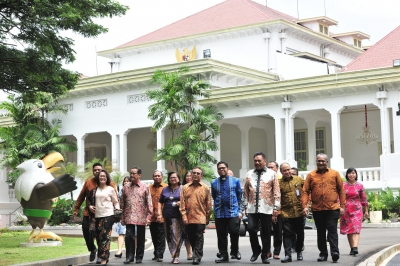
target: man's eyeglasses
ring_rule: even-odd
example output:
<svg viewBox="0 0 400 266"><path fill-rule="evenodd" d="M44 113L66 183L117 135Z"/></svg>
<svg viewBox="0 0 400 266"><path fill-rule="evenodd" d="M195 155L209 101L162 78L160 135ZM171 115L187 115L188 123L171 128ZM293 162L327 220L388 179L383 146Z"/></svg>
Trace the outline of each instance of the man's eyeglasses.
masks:
<svg viewBox="0 0 400 266"><path fill-rule="evenodd" d="M218 169L219 170L223 170L227 168L225 167L221 167L216 169Z"/></svg>
<svg viewBox="0 0 400 266"><path fill-rule="evenodd" d="M203 173L199 172L192 172L192 175L201 175Z"/></svg>
<svg viewBox="0 0 400 266"><path fill-rule="evenodd" d="M315 162L320 163L324 163L328 161L324 160L318 160Z"/></svg>
<svg viewBox="0 0 400 266"><path fill-rule="evenodd" d="M129 174L134 175L139 174L136 172L132 172Z"/></svg>

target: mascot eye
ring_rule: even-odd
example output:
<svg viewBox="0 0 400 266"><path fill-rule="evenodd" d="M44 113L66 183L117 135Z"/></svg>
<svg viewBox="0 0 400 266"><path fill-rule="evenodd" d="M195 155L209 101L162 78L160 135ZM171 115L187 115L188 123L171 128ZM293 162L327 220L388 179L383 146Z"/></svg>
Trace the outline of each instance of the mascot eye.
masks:
<svg viewBox="0 0 400 266"><path fill-rule="evenodd" d="M42 164L40 162L37 164L38 168L42 168Z"/></svg>

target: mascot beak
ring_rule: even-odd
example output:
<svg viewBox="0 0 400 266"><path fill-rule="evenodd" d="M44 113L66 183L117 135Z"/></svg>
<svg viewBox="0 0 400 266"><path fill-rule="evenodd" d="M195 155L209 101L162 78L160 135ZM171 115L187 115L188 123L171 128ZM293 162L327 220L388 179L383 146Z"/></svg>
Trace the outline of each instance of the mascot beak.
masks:
<svg viewBox="0 0 400 266"><path fill-rule="evenodd" d="M53 152L55 153L52 153L43 158L42 161L44 162L47 172L51 173L55 171L60 169L60 167L53 167L56 163L60 161L64 161L64 160L63 156L59 153L57 152Z"/></svg>

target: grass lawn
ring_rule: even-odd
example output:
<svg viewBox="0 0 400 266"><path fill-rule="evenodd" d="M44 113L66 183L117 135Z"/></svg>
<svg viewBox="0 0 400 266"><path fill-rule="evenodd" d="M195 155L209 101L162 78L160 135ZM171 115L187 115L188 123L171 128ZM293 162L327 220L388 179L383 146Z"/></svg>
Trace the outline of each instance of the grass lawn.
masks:
<svg viewBox="0 0 400 266"><path fill-rule="evenodd" d="M83 237L73 238L75 237L62 237L62 246L52 247L47 247L25 248L19 247L20 243L27 242L30 232L31 231L10 231L6 229L2 229L0 232L0 265L6 265L52 259L55 258L85 254L89 255ZM111 244L111 250L117 249L117 244L113 242Z"/></svg>

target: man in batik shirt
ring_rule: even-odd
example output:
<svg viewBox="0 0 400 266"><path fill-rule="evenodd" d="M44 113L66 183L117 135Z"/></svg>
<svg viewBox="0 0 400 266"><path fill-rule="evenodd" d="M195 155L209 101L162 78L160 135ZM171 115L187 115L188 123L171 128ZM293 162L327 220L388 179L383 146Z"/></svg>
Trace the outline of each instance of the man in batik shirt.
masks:
<svg viewBox="0 0 400 266"><path fill-rule="evenodd" d="M125 245L126 247L126 260L123 264L128 264L134 261L135 254L136 252L136 263L142 263L144 253L145 233L145 226L150 223L151 217L153 212L152 199L148 186L140 181L140 179L142 172L139 167L133 167L130 171L130 175L131 183L126 184L124 187L122 197L120 204L123 214L121 220L122 225L126 225ZM135 228L136 226L137 237L136 248L135 245Z"/></svg>
<svg viewBox="0 0 400 266"><path fill-rule="evenodd" d="M260 253L263 264L269 264L268 258L268 254L270 250L271 242L271 222L277 220L278 213L280 206L280 190L277 175L274 171L266 167L266 158L265 154L261 152L257 152L253 157L255 169L249 171L246 175L246 179L244 189L244 208L248 218L248 229L251 246L253 253L250 260L252 262L256 261ZM262 247L260 246L257 235L259 222L261 226L261 233Z"/></svg>
<svg viewBox="0 0 400 266"><path fill-rule="evenodd" d="M192 183L186 184L181 191L181 202L180 211L182 216L182 220L185 225L187 225L187 230L188 238L193 250L193 265L198 265L203 257L204 233L205 227L209 222L211 211L211 199L210 188L205 184L201 180L203 176L203 170L199 167L195 167L192 171Z"/></svg>

